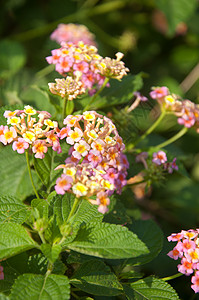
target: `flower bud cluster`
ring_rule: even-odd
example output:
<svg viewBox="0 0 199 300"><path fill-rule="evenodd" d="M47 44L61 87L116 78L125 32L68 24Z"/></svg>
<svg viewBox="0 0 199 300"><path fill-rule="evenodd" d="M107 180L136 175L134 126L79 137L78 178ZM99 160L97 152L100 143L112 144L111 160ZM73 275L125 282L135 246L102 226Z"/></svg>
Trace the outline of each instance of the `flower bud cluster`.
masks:
<svg viewBox="0 0 199 300"><path fill-rule="evenodd" d="M36 158L43 159L49 147L53 147L51 148L58 153L61 153L61 149L58 136L59 129L58 128L58 123L50 119L51 117L50 113L43 111L37 111L32 107L28 105L24 107L24 110L5 111L4 116L7 120L7 126L0 125L0 142L6 145L12 143L13 150L21 154L27 149L31 148Z"/></svg>
<svg viewBox="0 0 199 300"><path fill-rule="evenodd" d="M112 59L108 57L102 58L98 66L99 70L100 70L100 74L108 78L112 78L117 79L119 80L123 78L123 76L127 75L127 72L129 72L129 69L125 67L124 62L120 60L122 59L124 55L122 53L118 52L116 55L116 59Z"/></svg>
<svg viewBox="0 0 199 300"><path fill-rule="evenodd" d="M154 87L152 92L151 90L150 95L152 99L156 99L160 105L162 107L168 111L172 111L171 112L178 117L178 124L183 125L187 128L194 127L199 134L199 105L198 105L194 103L189 100L180 100L178 96L170 93L167 87L163 86L164 87Z"/></svg>
<svg viewBox="0 0 199 300"><path fill-rule="evenodd" d="M104 82L106 76L110 78L114 78L121 79L125 75L128 70L120 60L124 54L118 53L116 54L117 60L108 58L103 59L98 53L96 47L87 45L80 41L77 45L70 43L61 43L61 48L52 50L52 56L45 57L49 64L55 64L55 68L57 72L64 76L70 75L68 76L76 77L77 71L81 72L81 76L78 75L79 79L82 83L82 87L89 90L95 89L99 89Z"/></svg>
<svg viewBox="0 0 199 300"><path fill-rule="evenodd" d="M176 164L176 158L174 158L172 162L168 162L168 160L165 152L161 150L157 152L155 152L153 153L153 157L152 162L157 165L159 166L163 166L163 169L168 171L168 173L173 173L173 170L178 170L178 166ZM136 162L138 163L140 162L144 164L145 169L148 169L147 159L148 157L148 152L140 152L136 157Z"/></svg>
<svg viewBox="0 0 199 300"><path fill-rule="evenodd" d="M169 174L170 173L173 173L173 170L178 170L178 166L176 164L176 158L174 158L172 162L168 162L167 159L166 153L163 151L153 152L153 157L152 162L156 164L157 165L163 165L164 170L167 170Z"/></svg>
<svg viewBox="0 0 199 300"><path fill-rule="evenodd" d="M78 78L75 78L75 79L70 76L67 76L66 79L62 78L63 79L55 79L56 83L48 83L51 93L61 96L63 98L67 98L68 100L72 100L76 98L80 95L86 92L81 81L78 81Z"/></svg>
<svg viewBox="0 0 199 300"><path fill-rule="evenodd" d="M179 233L175 233L171 234L168 238L169 243L170 241L177 242L176 246L167 255L175 260L179 258L181 259L181 263L178 266L178 271L183 274L188 275L193 274L191 280L192 284L191 287L197 294L199 291L199 236L198 238L199 233L199 229L195 230L191 229L187 231L183 230Z"/></svg>
<svg viewBox="0 0 199 300"><path fill-rule="evenodd" d="M66 138L66 141L71 147L69 151L69 157L65 160L65 164L59 166L55 169L59 169L63 168L63 173L60 178L57 179L55 189L59 195L68 192L72 193L77 197L85 197L93 204L99 205L98 210L102 213L107 212L110 201L109 197L117 190L117 193L121 193L122 188L126 183L127 169L129 166L126 156L122 153L125 147L117 131L115 126L110 119L97 113L94 111L88 111L83 113L83 115L69 115L65 118L64 123L66 127L62 128L58 134L59 138L62 139ZM96 200L93 199L92 196L96 196Z"/></svg>
<svg viewBox="0 0 199 300"><path fill-rule="evenodd" d="M78 24L74 24L70 23L68 24L59 24L57 28L52 32L51 37L50 35L51 40L55 40L57 43L61 44L61 42L73 42L71 43L76 44L80 41L83 41L85 44L90 45L96 46L95 38L94 34L91 33L86 26Z"/></svg>

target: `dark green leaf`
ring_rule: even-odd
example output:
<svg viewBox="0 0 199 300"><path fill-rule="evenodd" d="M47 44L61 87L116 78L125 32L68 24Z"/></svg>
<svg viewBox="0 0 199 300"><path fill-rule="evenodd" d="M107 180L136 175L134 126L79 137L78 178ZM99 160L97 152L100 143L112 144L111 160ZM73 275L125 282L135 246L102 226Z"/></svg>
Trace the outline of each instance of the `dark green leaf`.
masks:
<svg viewBox="0 0 199 300"><path fill-rule="evenodd" d="M87 262L80 266L80 267L75 273L70 281L74 286L88 293L95 295L100 295L104 296L117 295L122 293L122 287L117 278L115 274L111 272L110 268L103 263L103 262L95 260L90 260L92 261Z"/></svg>
<svg viewBox="0 0 199 300"><path fill-rule="evenodd" d="M133 283L132 282L130 286L123 286L124 289L128 300L155 300L153 299L163 300L167 299L168 300L175 300L179 299L179 298L175 290L166 282L160 279L159 279L152 277L148 277L137 281Z"/></svg>
<svg viewBox="0 0 199 300"><path fill-rule="evenodd" d="M135 265L139 265L144 264L149 262L157 256L162 249L163 241L163 234L161 230L155 222L151 220L145 220L147 221L142 220L138 220L134 222L132 223L134 224L128 225L129 229L138 236L139 239L145 244L149 251L149 253L142 255L139 257L134 258L130 258L127 262L127 264Z"/></svg>

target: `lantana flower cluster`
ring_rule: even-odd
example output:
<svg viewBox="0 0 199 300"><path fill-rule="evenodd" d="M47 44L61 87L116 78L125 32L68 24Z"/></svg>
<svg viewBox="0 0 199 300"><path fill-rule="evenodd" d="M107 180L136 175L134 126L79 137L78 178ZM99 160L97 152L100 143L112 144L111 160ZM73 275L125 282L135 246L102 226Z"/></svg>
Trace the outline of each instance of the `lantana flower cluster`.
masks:
<svg viewBox="0 0 199 300"><path fill-rule="evenodd" d="M199 229L195 230L191 229L187 231L183 230L180 232L171 234L168 238L169 243L170 241L177 242L176 246L167 255L175 260L176 260L180 258L181 262L178 266L178 271L183 274L187 275L187 276L192 274L191 282L192 282L191 288L197 293L199 292L199 236L198 238L199 233Z"/></svg>
<svg viewBox="0 0 199 300"><path fill-rule="evenodd" d="M65 194L65 192L73 193L77 197L83 197L88 199L93 204L98 205L98 209L102 214L108 211L108 206L110 203L110 197L114 192L121 193L123 187L126 183L127 168L130 166L126 157L123 153L125 147L122 140L117 131L115 126L110 119L97 113L94 111L87 111L80 115L68 115L64 120L65 128L64 126L58 134L60 139L66 138L67 144L71 145L69 152L69 157L65 160L65 164L59 165L56 169L63 168L63 174L57 179L55 189L58 194ZM97 199L93 199L95 195Z"/></svg>
<svg viewBox="0 0 199 300"><path fill-rule="evenodd" d="M194 127L196 130L198 134L199 132L199 105L198 105L187 99L183 100L180 99L180 97L174 94L171 94L168 88L164 86L160 87L154 87L152 91L150 93L151 98L157 100L160 106L167 110L171 112L178 117L178 124L183 125L187 128Z"/></svg>
<svg viewBox="0 0 199 300"><path fill-rule="evenodd" d="M93 89L95 93L95 89L99 89L103 84L106 77L115 78L120 80L129 71L121 60L124 54L120 53L116 53L116 59L106 58L104 59L98 54L96 46L85 45L81 40L76 46L72 43L61 43L61 48L52 50L52 56L46 57L47 63L55 65L55 70L59 73L64 76L70 76L75 77L77 71L81 72L81 78L79 75L79 79L82 83L82 87L89 90Z"/></svg>
<svg viewBox="0 0 199 300"><path fill-rule="evenodd" d="M90 45L96 46L95 38L94 34L91 33L86 26L78 24L68 23L70 24L59 24L57 28L52 32L51 37L50 35L51 40L55 40L57 43L61 44L61 42L73 42L71 43L76 44L80 41L83 41L85 44Z"/></svg>
<svg viewBox="0 0 199 300"><path fill-rule="evenodd" d="M57 122L50 119L51 117L50 113L43 111L36 111L32 106L26 105L23 110L5 111L4 116L7 120L7 126L0 125L0 142L6 145L12 143L12 148L20 154L24 153L26 149L31 148L36 158L43 159L49 147L58 153L62 152L59 141L58 132L59 131Z"/></svg>

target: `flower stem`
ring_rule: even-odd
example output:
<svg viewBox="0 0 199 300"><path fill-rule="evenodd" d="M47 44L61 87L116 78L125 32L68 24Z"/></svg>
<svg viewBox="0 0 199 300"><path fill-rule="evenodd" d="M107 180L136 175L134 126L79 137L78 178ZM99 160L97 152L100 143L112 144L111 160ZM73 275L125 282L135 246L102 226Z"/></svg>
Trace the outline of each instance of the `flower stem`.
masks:
<svg viewBox="0 0 199 300"><path fill-rule="evenodd" d="M66 223L68 223L70 219L74 214L75 213L81 199L82 198L75 198L75 200L73 204L72 208L68 217Z"/></svg>
<svg viewBox="0 0 199 300"><path fill-rule="evenodd" d="M66 108L68 100L67 96L66 98L65 96L64 101L63 114L63 121L65 119L66 115Z"/></svg>
<svg viewBox="0 0 199 300"><path fill-rule="evenodd" d="M188 130L188 128L187 127L183 127L178 133L166 141L154 147L157 148L161 148L165 147L174 142L185 134Z"/></svg>
<svg viewBox="0 0 199 300"><path fill-rule="evenodd" d="M90 100L89 102L84 109L84 111L88 110L89 109L91 105L99 94L100 94L105 87L109 81L109 78L106 77L101 87L100 88L94 95Z"/></svg>
<svg viewBox="0 0 199 300"><path fill-rule="evenodd" d="M33 189L38 200L39 199L40 201L40 198L35 187L32 176L30 166L29 156L28 149L25 151L27 165L28 169L29 175Z"/></svg>
<svg viewBox="0 0 199 300"><path fill-rule="evenodd" d="M162 278L161 279L161 280L168 281L179 277L183 275L182 273L178 273L171 276Z"/></svg>
<svg viewBox="0 0 199 300"><path fill-rule="evenodd" d="M135 145L136 145L141 141L146 138L149 134L151 134L154 129L158 126L166 114L166 112L167 111L163 110L157 120L153 123L151 127L149 127L147 131L138 139L132 144L131 143L128 147L128 151L129 150L135 147Z"/></svg>

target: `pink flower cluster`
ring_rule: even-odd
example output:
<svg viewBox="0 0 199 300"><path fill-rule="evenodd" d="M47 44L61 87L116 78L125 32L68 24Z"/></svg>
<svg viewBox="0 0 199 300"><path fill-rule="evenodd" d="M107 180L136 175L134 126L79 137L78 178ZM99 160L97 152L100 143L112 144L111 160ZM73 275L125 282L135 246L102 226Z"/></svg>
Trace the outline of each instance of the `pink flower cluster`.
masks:
<svg viewBox="0 0 199 300"><path fill-rule="evenodd" d="M87 45L80 41L77 45L70 43L61 43L61 48L52 50L52 56L45 57L49 64L55 64L55 68L57 72L64 76L68 75L74 77L76 76L77 72L81 72L81 77L80 75L78 80L82 82L82 87L89 90L93 90L98 89L104 82L106 76L111 78L115 78L120 79L125 75L128 70L120 60L124 56L120 53L116 54L117 60L108 58L103 59L98 53L96 47Z"/></svg>
<svg viewBox="0 0 199 300"><path fill-rule="evenodd" d="M61 42L70 42L74 44L76 44L80 41L88 45L91 45L96 46L95 38L93 34L90 32L86 26L78 24L74 24L70 23L68 24L59 24L58 26L53 32L50 37L51 39L56 41L57 43L61 44Z"/></svg>
<svg viewBox="0 0 199 300"><path fill-rule="evenodd" d="M69 157L65 160L65 164L59 165L56 169L63 168L63 173L60 178L57 179L55 189L59 195L68 192L73 193L77 197L85 197L93 204L99 205L98 210L102 213L107 212L110 201L109 197L117 190L117 193L121 193L122 188L126 183L127 168L130 167L126 157L123 153L125 147L117 131L115 126L110 119L97 113L94 111L87 111L80 115L69 115L63 120L66 127L62 128L58 134L59 138L62 139L66 138L66 141L71 147L69 151ZM95 201L92 196L97 196Z"/></svg>
<svg viewBox="0 0 199 300"><path fill-rule="evenodd" d="M3 266L0 265L0 280L4 280L4 277Z"/></svg>
<svg viewBox="0 0 199 300"><path fill-rule="evenodd" d="M191 279L192 284L191 287L197 294L199 291L199 236L198 238L199 233L199 229L195 230L191 229L187 231L183 230L179 233L176 233L172 234L168 237L168 241L178 242L177 243L173 250L168 253L168 256L176 260L179 258L181 259L181 263L178 266L178 271L183 274L188 275L193 274L193 275Z"/></svg>
<svg viewBox="0 0 199 300"><path fill-rule="evenodd" d="M172 94L171 94L167 87L163 86L164 87L154 87L152 91L150 93L151 98L157 100L161 107L171 112L178 117L178 124L183 125L188 128L195 126L194 127L199 134L199 105L198 105L194 103L189 100L180 100L178 95Z"/></svg>
<svg viewBox="0 0 199 300"><path fill-rule="evenodd" d="M53 147L51 148L58 153L61 153L61 149L58 136L59 129L58 128L58 123L50 119L51 117L50 113L43 111L37 111L32 107L28 105L24 107L24 110L6 111L4 112L4 116L7 120L7 126L0 125L0 142L6 145L12 143L12 148L20 154L24 153L26 149L31 148L33 153L35 153L35 157L38 158L43 159L49 147Z"/></svg>

